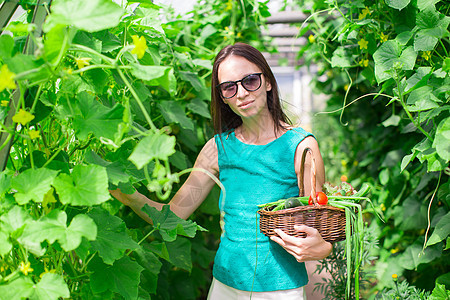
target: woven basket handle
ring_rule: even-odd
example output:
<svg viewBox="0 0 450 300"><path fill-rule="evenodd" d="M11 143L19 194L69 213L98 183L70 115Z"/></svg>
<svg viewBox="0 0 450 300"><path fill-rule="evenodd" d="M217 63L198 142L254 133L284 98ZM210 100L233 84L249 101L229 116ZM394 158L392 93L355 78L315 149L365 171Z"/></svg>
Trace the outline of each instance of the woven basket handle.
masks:
<svg viewBox="0 0 450 300"><path fill-rule="evenodd" d="M306 156L309 151L311 158L311 171L310 169L311 175L311 196L314 205L318 205L316 195L316 167L313 152L310 148L305 148L302 154L300 170L300 184L299 191L300 196L305 196L304 193L304 173Z"/></svg>

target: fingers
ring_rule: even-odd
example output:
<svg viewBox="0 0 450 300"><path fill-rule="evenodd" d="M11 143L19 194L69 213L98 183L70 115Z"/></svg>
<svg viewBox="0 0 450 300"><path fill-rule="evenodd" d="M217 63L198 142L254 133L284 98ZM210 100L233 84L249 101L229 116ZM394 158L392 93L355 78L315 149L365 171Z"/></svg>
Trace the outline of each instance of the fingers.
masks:
<svg viewBox="0 0 450 300"><path fill-rule="evenodd" d="M312 227L311 227L304 225L294 225L294 230L296 230L298 232L303 232L307 234L307 236L309 236L318 234L318 230Z"/></svg>

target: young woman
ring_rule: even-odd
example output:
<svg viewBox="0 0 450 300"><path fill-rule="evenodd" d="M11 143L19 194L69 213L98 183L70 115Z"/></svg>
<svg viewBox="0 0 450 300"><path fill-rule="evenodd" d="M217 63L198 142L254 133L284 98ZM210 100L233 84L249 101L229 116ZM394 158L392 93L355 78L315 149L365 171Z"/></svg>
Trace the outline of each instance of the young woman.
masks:
<svg viewBox="0 0 450 300"><path fill-rule="evenodd" d="M199 154L194 167L205 169L219 178L226 190L226 198L220 197L219 205L224 211L224 226L219 248L214 261L213 280L208 299L238 299L252 295L252 299L303 299L303 288L308 282L304 261L326 258L332 250L332 245L324 241L316 229L302 225L295 229L308 235L304 238L289 236L280 230L276 230L279 237L268 238L259 232L257 210L257 205L299 195L300 156L305 148L311 148L315 156L317 173L316 190L320 191L325 179L323 162L316 139L302 128L291 126L281 108L277 84L273 74L263 55L255 48L246 44L239 43L225 47L218 53L213 66L212 83L212 113L216 135L207 142ZM172 211L180 217L186 219L194 212L210 192L215 183L207 174L194 170L169 204ZM117 190L111 192L114 197L130 207L146 221L152 221L141 209L146 203L161 210L163 204L152 201L138 193L127 195ZM309 172L304 173L305 196L310 193L311 187Z"/></svg>

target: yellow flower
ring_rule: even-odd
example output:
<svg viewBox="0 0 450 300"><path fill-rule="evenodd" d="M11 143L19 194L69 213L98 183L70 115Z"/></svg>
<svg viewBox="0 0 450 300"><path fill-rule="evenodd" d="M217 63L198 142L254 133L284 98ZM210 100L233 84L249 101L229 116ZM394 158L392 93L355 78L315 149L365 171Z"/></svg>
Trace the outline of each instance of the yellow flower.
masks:
<svg viewBox="0 0 450 300"><path fill-rule="evenodd" d="M384 211L386 210L386 208L384 204L382 202L380 205L381 210Z"/></svg>
<svg viewBox="0 0 450 300"><path fill-rule="evenodd" d="M78 67L78 69L80 69L84 68L84 67L89 65L89 63L92 58L86 57L83 57L79 58L75 58L76 63ZM69 73L68 71L69 75L71 72Z"/></svg>
<svg viewBox="0 0 450 300"><path fill-rule="evenodd" d="M349 85L347 84L345 84L344 89L345 90L347 91L349 89Z"/></svg>
<svg viewBox="0 0 450 300"><path fill-rule="evenodd" d="M139 59L143 57L148 46L147 46L145 38L142 36L140 37L136 35L133 35L132 37L134 46L135 46L131 52L132 54L136 54Z"/></svg>
<svg viewBox="0 0 450 300"><path fill-rule="evenodd" d="M29 275L27 274L30 273L34 271L35 270L30 267L30 262L27 262L26 264L23 262L21 262L19 266L20 271L25 275Z"/></svg>
<svg viewBox="0 0 450 300"><path fill-rule="evenodd" d="M364 19L367 15L368 13L370 16L371 12L370 11L366 6L361 12L359 15L358 19L360 20Z"/></svg>
<svg viewBox="0 0 450 300"><path fill-rule="evenodd" d="M1 102L1 106L6 107L8 106L9 102L8 100L2 100Z"/></svg>
<svg viewBox="0 0 450 300"><path fill-rule="evenodd" d="M56 270L54 269L48 270L48 268L46 267L44 267L44 272L40 274L40 278L41 278L47 273L56 273Z"/></svg>
<svg viewBox="0 0 450 300"><path fill-rule="evenodd" d="M238 32L236 36L238 37L236 38L242 38L242 36L241 32Z"/></svg>
<svg viewBox="0 0 450 300"><path fill-rule="evenodd" d="M226 5L225 10L225 11L229 11L232 10L233 4L233 0L229 0Z"/></svg>
<svg viewBox="0 0 450 300"><path fill-rule="evenodd" d="M388 39L388 35L384 35L383 31L382 33L381 31L380 38L380 39L382 43L387 41Z"/></svg>
<svg viewBox="0 0 450 300"><path fill-rule="evenodd" d="M360 47L360 49L367 49L368 47L368 41L364 40L366 39L361 39L358 43L358 44Z"/></svg>
<svg viewBox="0 0 450 300"><path fill-rule="evenodd" d="M431 57L431 51L425 51L422 53L422 57L426 60L428 61Z"/></svg>
<svg viewBox="0 0 450 300"><path fill-rule="evenodd" d="M394 248L389 251L393 254L394 254L398 252L400 250L398 248Z"/></svg>
<svg viewBox="0 0 450 300"><path fill-rule="evenodd" d="M40 137L40 135L39 131L35 130L29 130L28 133L31 139L35 139Z"/></svg>
<svg viewBox="0 0 450 300"><path fill-rule="evenodd" d="M345 160L341 160L341 165L344 167L348 166L347 165L347 161ZM346 91L348 87L348 86L347 84L344 88Z"/></svg>
<svg viewBox="0 0 450 300"><path fill-rule="evenodd" d="M10 89L14 89L17 87L14 81L15 73L11 72L6 64L5 64L1 67L0 72L0 92L7 88Z"/></svg>
<svg viewBox="0 0 450 300"><path fill-rule="evenodd" d="M310 34L308 37L308 39L310 43L314 43L315 42L315 38L314 35Z"/></svg>
<svg viewBox="0 0 450 300"><path fill-rule="evenodd" d="M35 118L35 116L28 112L22 109L20 109L18 113L17 113L13 116L12 120L17 123L22 123L20 124L25 125Z"/></svg>
<svg viewBox="0 0 450 300"><path fill-rule="evenodd" d="M398 275L396 274L392 274L392 278L395 282L398 278Z"/></svg>
<svg viewBox="0 0 450 300"><path fill-rule="evenodd" d="M358 17L359 20L361 20L365 18L366 16L366 14L362 12L361 12Z"/></svg>
<svg viewBox="0 0 450 300"><path fill-rule="evenodd" d="M366 67L368 67L369 63L369 60L367 59L363 59L359 61L359 65Z"/></svg>

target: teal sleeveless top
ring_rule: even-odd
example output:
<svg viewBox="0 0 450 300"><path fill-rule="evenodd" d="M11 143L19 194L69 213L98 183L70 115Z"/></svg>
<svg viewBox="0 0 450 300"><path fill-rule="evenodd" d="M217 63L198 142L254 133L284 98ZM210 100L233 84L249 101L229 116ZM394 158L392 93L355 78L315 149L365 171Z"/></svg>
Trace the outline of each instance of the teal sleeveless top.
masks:
<svg viewBox="0 0 450 300"><path fill-rule="evenodd" d="M258 205L294 196L298 196L299 192L297 176L295 172L294 159L297 146L305 137L313 135L300 128L293 128L266 145L250 145L242 142L236 138L234 130L215 136L218 153L219 178L225 188L226 193L225 202L221 193L219 201L219 206L223 212L223 230L219 247L214 260L213 275L217 280L227 285L240 290L257 292L283 290L297 288L307 284L308 278L304 263L300 263L290 254L280 246L261 233L259 229L259 222Z"/></svg>

